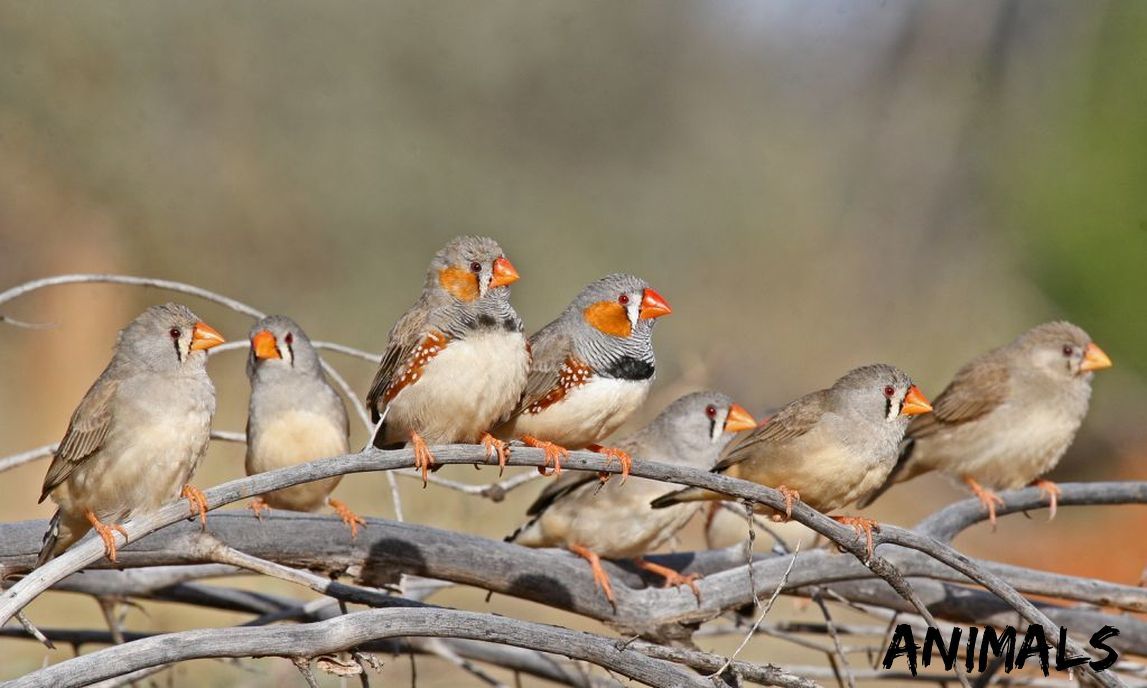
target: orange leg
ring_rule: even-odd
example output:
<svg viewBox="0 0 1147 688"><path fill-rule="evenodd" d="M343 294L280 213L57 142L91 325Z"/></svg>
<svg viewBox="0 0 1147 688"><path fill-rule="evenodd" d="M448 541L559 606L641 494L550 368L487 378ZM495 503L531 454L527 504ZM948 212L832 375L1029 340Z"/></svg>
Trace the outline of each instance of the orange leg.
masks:
<svg viewBox="0 0 1147 688"><path fill-rule="evenodd" d="M996 514L996 506L1004 506L1004 501L994 492L979 485L979 483L969 476L964 476L964 481L987 510L989 515L989 520L994 531L997 523Z"/></svg>
<svg viewBox="0 0 1147 688"><path fill-rule="evenodd" d="M263 520L263 511L270 512L272 509L262 497L256 497L247 507L252 510L257 519L261 521Z"/></svg>
<svg viewBox="0 0 1147 688"><path fill-rule="evenodd" d="M329 498L328 503L345 524L350 528L352 539L357 536L357 531L360 526L366 528L366 523L364 519L356 514L343 502L337 499Z"/></svg>
<svg viewBox="0 0 1147 688"><path fill-rule="evenodd" d="M791 518L792 507L794 503L800 501L800 494L795 490L791 489L784 485L778 485L775 489L781 493L785 501L785 514L783 521L788 522ZM781 521L778 514L773 516L772 520L777 521Z"/></svg>
<svg viewBox="0 0 1147 688"><path fill-rule="evenodd" d="M1053 481L1042 479L1037 479L1031 483L1031 486L1037 487L1048 497L1049 503L1049 521L1053 519L1057 512L1058 499L1062 492L1060 488Z"/></svg>
<svg viewBox="0 0 1147 688"><path fill-rule="evenodd" d="M678 587L682 585L689 585L699 604L701 601L701 594L696 581L700 579L701 575L697 573L693 573L684 575L670 568L639 558L634 561L639 568L648 571L664 578L664 587Z"/></svg>
<svg viewBox="0 0 1147 688"><path fill-rule="evenodd" d="M181 496L187 499L189 503L192 517L198 515L200 521L203 529L205 530L208 507L206 498L203 492L189 483L184 485L181 492Z"/></svg>
<svg viewBox="0 0 1147 688"><path fill-rule="evenodd" d="M494 437L489 433L485 433L482 438L481 442L486 449L487 458L497 457L499 466L499 477L503 474L507 459L509 446L508 443Z"/></svg>
<svg viewBox="0 0 1147 688"><path fill-rule="evenodd" d="M434 459L426 443L420 435L415 432L411 432L410 443L414 450L415 454L415 468L421 471L424 489L426 487L428 473L434 465Z"/></svg>
<svg viewBox="0 0 1147 688"><path fill-rule="evenodd" d="M632 465L632 459L628 453L620 449L612 447L608 447L596 444L591 444L587 448L592 451L602 454L611 460L617 460L622 469L622 477L621 482L624 483L628 476ZM611 474L603 472L599 474L603 482L609 479Z"/></svg>
<svg viewBox="0 0 1147 688"><path fill-rule="evenodd" d="M126 531L121 524L104 525L90 509L85 509L84 515L103 542L107 558L112 562L116 562L117 549L113 530L122 534L126 545L128 538Z"/></svg>
<svg viewBox="0 0 1147 688"><path fill-rule="evenodd" d="M520 440L526 445L531 447L544 449L545 455L545 465L537 469L543 475L560 475L561 471L561 460L568 457L568 450L561 446L551 442L545 441L529 435L523 435ZM546 473L546 467L552 466L553 470L549 473Z"/></svg>
<svg viewBox="0 0 1147 688"><path fill-rule="evenodd" d="M858 537L865 538L867 546L867 555L869 560L873 558L874 548L873 531L879 532L880 528L879 523L874 520L861 517L847 516L831 516L829 517L844 525L850 526L856 530Z"/></svg>
<svg viewBox="0 0 1147 688"><path fill-rule="evenodd" d="M602 590L611 605L615 604L611 583L607 573L602 568L599 556L591 550L581 545L569 545L569 550L575 554L587 560L591 567L593 574L595 584Z"/></svg>

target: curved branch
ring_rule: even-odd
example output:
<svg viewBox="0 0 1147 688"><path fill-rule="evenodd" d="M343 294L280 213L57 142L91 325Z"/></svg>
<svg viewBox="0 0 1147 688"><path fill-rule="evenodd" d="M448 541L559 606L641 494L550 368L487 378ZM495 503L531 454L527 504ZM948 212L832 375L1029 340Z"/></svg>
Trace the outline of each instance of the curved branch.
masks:
<svg viewBox="0 0 1147 688"><path fill-rule="evenodd" d="M546 625L478 613L432 608L406 608L398 609L375 609L344 615L325 621L293 626L209 629L166 634L96 651L29 674L8 684L13 688L65 688L76 687L161 664L210 657L259 657L276 656L305 659L346 650L370 641L405 636L451 638L490 641L585 660L648 685L711 688L711 684L694 673L666 661L655 659L635 650L618 649L617 643L607 638Z"/></svg>

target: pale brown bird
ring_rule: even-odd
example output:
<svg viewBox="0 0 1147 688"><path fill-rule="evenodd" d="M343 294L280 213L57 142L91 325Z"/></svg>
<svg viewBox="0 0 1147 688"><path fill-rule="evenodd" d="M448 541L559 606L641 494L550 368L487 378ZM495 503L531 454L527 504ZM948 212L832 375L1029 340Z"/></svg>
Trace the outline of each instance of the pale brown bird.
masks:
<svg viewBox="0 0 1147 688"><path fill-rule="evenodd" d="M417 302L399 319L389 333L387 347L366 400L374 422L378 424L371 442L380 449L398 448L409 442L424 480L434 462L428 445L482 442L504 467L507 446L488 432L514 408L526 384L529 358L521 320L509 302L510 285L520 277L495 240L483 237L463 236L450 241L431 261L423 291Z"/></svg>
<svg viewBox="0 0 1147 688"><path fill-rule="evenodd" d="M148 308L120 332L111 361L85 395L73 415L45 476L39 503L49 496L58 505L36 565L40 566L94 528L103 541L108 559L116 561L115 530L127 537L120 523L136 514L152 511L179 495L186 497L202 522L206 523L206 500L189 482L209 443L211 420L215 410L215 391L205 367L206 351L225 340L184 305L170 303Z"/></svg>
<svg viewBox="0 0 1147 688"><path fill-rule="evenodd" d="M896 467L882 486L864 500L866 506L893 484L936 469L964 482L985 506L994 527L997 506L1003 503L993 490L1015 489L1028 485L1037 486L1049 496L1051 518L1055 515L1059 490L1053 483L1040 477L1054 468L1073 440L1088 410L1093 372L1112 366L1111 360L1081 328L1063 321L1046 323L1029 330L1010 343L979 356L964 366L936 399L934 413L912 420Z"/></svg>
<svg viewBox="0 0 1147 688"><path fill-rule="evenodd" d="M247 372L251 385L247 431L246 473L251 475L296 465L320 458L349 453L347 412L341 399L324 375L320 359L307 335L299 325L284 315L265 317L256 323L250 333L250 352L247 363ZM250 505L258 517L264 509L275 508L312 512L329 505L350 529L353 538L364 521L350 510L345 503L329 496L341 480L341 475L274 491L258 498Z"/></svg>
<svg viewBox="0 0 1147 688"><path fill-rule="evenodd" d="M494 431L500 438L521 439L525 444L544 449L547 465L552 465L554 474L561 473L561 461L569 449L590 448L618 460L627 476L631 457L622 449L597 445L622 425L647 398L656 371L651 337L656 318L672 313L667 301L640 278L624 274L612 274L586 286L560 316L529 338L532 360L526 389L508 421Z"/></svg>
<svg viewBox="0 0 1147 688"><path fill-rule="evenodd" d="M881 483L892 469L910 417L931 411L931 406L906 373L890 365L878 364L854 369L836 381L832 387L806 395L785 406L765 424L733 441L713 471L779 489L787 499L786 518L791 515L792 502L799 500L824 513L845 506ZM687 501L728 499L723 495L698 488L687 488L653 501L655 509ZM871 557L872 531L878 525L869 519L847 516L830 516L841 523L852 526L867 540ZM780 515L769 508L758 504L758 511Z"/></svg>
<svg viewBox="0 0 1147 688"><path fill-rule="evenodd" d="M603 485L595 474L580 472L565 475L547 486L527 512L531 519L505 540L531 547L564 547L589 561L597 584L612 604L614 597L611 583L600 563L600 558L635 558L638 566L663 577L667 586L689 585L697 595L696 575L684 576L673 570L641 559L643 555L662 546L700 509L700 504L681 504L658 510L651 509L650 500L674 490L671 485L650 479L634 478L625 482L611 481ZM646 427L620 442L618 446L640 461L653 461L708 469L712 467L722 449L735 433L755 427L756 422L748 412L725 395L715 392L699 392L684 396L671 404Z"/></svg>

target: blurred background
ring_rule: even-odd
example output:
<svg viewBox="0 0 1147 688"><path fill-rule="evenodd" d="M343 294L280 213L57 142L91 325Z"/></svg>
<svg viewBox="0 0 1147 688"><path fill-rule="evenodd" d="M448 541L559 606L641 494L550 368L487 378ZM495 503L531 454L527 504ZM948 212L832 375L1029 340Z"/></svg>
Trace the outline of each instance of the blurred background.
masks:
<svg viewBox="0 0 1147 688"><path fill-rule="evenodd" d="M680 393L703 387L721 388L756 413L828 384L851 366L881 360L901 365L933 397L964 361L1046 319L1066 318L1086 328L1117 364L1096 377L1091 413L1055 480L1145 479L1147 338L1147 3L989 2L715 1L701 3L415 2L318 4L287 0L275 3L0 3L0 290L34 278L66 272L113 272L186 281L297 319L315 337L380 352L393 320L417 297L430 255L454 234L481 233L496 237L522 275L513 300L532 332L553 317L583 284L613 270L645 276L675 307L656 331L658 381L642 422ZM134 287L85 285L52 288L2 306L4 315L59 324L48 331L0 326L0 456L58 440L76 403L105 364L117 330L147 305L178 297L231 339L244 338L250 321L215 304ZM1147 558L1147 540L1116 537L1147 528L1147 512L1130 508L1088 508L1004 519L996 533L979 526L956 541L970 555L1134 584ZM538 483L498 505L402 481L411 520L500 538L517 524ZM867 514L903 526L964 495L941 478L929 477L893 490ZM257 660L245 670L210 661L177 670L177 685L264 685L300 679L286 660ZM209 365L220 395L216 429L243 430L247 398L243 353L224 352ZM46 461L4 474L0 520L47 518L52 507L35 504ZM128 629L153 631L238 623L242 618L150 604L128 614ZM41 626L102 626L96 603L50 594L28 610ZM434 601L555 622L571 621L545 608L457 590ZM0 680L67 656L24 641L0 642ZM345 483L338 494L361 514L392 516L382 475ZM242 474L242 447L214 445L195 482L204 488ZM823 656L774 641L751 642L743 658L782 664L823 662ZM433 659L420 659L420 686L466 685L469 678ZM331 355L362 396L374 371L371 363ZM409 662L386 657L385 678L409 681ZM743 537L743 522L718 523L725 544ZM448 478L494 480L495 473L457 469ZM775 614L818 617L783 600ZM694 526L678 545L688 550L702 543ZM735 639L706 641L704 648L729 652Z"/></svg>

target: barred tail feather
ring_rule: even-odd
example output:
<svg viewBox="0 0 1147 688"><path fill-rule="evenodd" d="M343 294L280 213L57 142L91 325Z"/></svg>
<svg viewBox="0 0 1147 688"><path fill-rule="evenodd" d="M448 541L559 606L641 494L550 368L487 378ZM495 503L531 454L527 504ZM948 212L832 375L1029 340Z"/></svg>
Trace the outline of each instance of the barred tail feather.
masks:
<svg viewBox="0 0 1147 688"><path fill-rule="evenodd" d="M43 544L38 556L35 566L40 567L55 556L55 550L59 540L61 512L58 508L50 521L48 530L43 537Z"/></svg>

